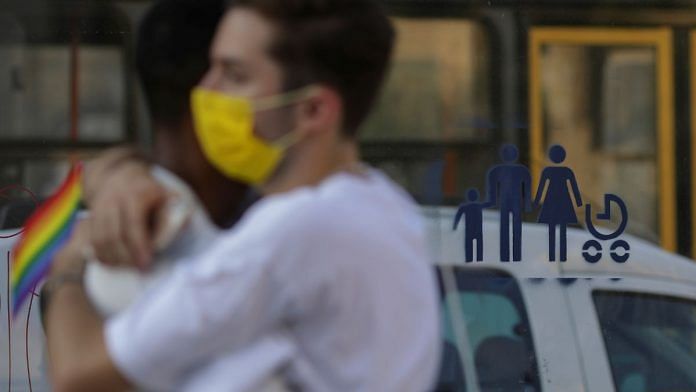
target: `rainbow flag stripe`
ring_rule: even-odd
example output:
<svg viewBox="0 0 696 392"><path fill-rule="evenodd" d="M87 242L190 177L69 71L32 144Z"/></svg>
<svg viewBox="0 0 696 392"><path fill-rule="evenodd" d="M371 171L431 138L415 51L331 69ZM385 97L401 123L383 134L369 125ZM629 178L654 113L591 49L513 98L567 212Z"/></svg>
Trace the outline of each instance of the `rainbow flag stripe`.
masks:
<svg viewBox="0 0 696 392"><path fill-rule="evenodd" d="M11 271L11 285L13 297L13 315L17 314L21 306L48 271L55 254L70 237L75 224L82 194L81 179L82 168L80 164L76 164L71 170L66 180L59 188L54 195L41 205L37 211L30 217L26 224L22 235L13 250L13 259Z"/></svg>

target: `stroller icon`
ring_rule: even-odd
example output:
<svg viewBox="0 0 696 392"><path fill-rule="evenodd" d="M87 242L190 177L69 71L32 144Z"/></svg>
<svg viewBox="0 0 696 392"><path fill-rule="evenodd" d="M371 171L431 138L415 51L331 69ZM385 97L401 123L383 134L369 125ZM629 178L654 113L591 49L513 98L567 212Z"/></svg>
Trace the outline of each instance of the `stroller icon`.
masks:
<svg viewBox="0 0 696 392"><path fill-rule="evenodd" d="M616 230L607 234L600 232L594 225L592 219L592 209L589 203L585 205L585 219L588 230L595 239L588 240L583 246L583 250L582 254L586 261L590 263L596 263L602 258L602 244L597 240L607 241L612 240L620 236L625 230L628 223L628 213L626 205L621 198L614 194L604 194L605 211L596 215L597 220L611 221L611 202L615 203L619 208L621 215L620 223ZM625 263L629 257L630 246L625 240L619 239L611 244L609 248L611 258L618 263ZM623 249L622 253L617 252L619 248ZM590 253L590 249L594 249L594 253Z"/></svg>

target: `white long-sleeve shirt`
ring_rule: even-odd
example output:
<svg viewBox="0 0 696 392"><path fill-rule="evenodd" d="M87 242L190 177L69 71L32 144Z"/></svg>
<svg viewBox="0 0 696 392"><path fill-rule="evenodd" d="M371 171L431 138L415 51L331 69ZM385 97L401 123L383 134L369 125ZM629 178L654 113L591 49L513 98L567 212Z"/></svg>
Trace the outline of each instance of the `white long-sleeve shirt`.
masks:
<svg viewBox="0 0 696 392"><path fill-rule="evenodd" d="M154 267L146 273L130 268L107 267L95 261L87 265L85 277L85 288L91 303L104 318L112 318L124 311L142 296L149 296L151 292L157 293L162 285L167 285L170 278L187 263L195 262L196 258L204 253L222 232L211 221L200 202L188 185L172 173L161 167L155 166L151 173L172 192L184 200L184 205L188 206L188 219L170 244L156 254ZM283 379L278 374L295 350L291 341L281 334L267 336L242 350L225 354L200 366L196 371L181 378L183 382L171 390L196 392L203 391L235 391L280 392L287 390Z"/></svg>
<svg viewBox="0 0 696 392"><path fill-rule="evenodd" d="M132 306L108 320L105 333L109 354L123 374L141 388L156 390L177 390L192 385L205 386L206 391L233 390L224 375L205 373L218 366L232 377L264 367L265 361L277 361L277 355L265 359L263 350L254 361L235 361L236 356L243 356L251 348L265 343L288 352L282 371L286 381L304 391L425 391L433 385L439 357L439 330L436 285L428 260L423 227L415 206L406 195L379 172L372 170L365 176L346 173L335 174L319 185L265 198L250 209L238 225L210 244L210 249L190 262L182 263L162 282L137 299Z"/></svg>

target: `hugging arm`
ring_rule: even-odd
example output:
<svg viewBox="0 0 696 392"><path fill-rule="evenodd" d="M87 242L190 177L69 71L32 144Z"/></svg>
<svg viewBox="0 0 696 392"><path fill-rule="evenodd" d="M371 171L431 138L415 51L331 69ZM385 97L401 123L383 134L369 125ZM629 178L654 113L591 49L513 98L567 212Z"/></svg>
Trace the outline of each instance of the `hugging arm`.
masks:
<svg viewBox="0 0 696 392"><path fill-rule="evenodd" d="M90 212L90 244L95 252L96 259L105 264L135 266L145 270L150 263L152 254L153 220L165 204L168 196L166 189L150 175L150 163L135 156L122 153L115 163L109 161L111 157L107 154L87 163L83 177L84 200Z"/></svg>
<svg viewBox="0 0 696 392"><path fill-rule="evenodd" d="M42 290L41 301L43 305L43 320L46 334L53 388L56 391L91 391L97 389L105 391L119 391L131 389L129 383L118 370L108 354L103 331L103 322L88 300L83 286L79 283L84 265L80 251L86 242L87 222L81 221L77 226L69 242L56 256L47 282ZM79 279L65 280L71 276ZM53 289L48 290L49 284Z"/></svg>

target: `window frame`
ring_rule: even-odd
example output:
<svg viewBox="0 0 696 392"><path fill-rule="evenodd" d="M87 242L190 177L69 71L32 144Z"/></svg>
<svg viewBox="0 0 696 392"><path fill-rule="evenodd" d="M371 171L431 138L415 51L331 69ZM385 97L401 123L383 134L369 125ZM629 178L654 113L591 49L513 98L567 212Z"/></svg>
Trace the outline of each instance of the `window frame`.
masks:
<svg viewBox="0 0 696 392"><path fill-rule="evenodd" d="M119 144L133 142L136 138L136 94L133 70L131 66L133 55L133 34L132 21L119 7L109 4L82 5L81 7L67 7L67 2L63 1L54 7L37 9L18 5L2 12L14 19L24 32L24 40L16 44L29 48L36 45L50 45L65 46L71 56L78 56L82 46L98 47L102 46L118 48L121 55L120 65L122 69L121 81L124 85L122 118L123 134L119 139L111 141L79 140L79 128L74 129L77 133L74 138L70 136L63 139L45 139L33 136L19 138L13 137L7 138L0 137L0 155L16 159L31 159L34 155L67 157L76 151L98 150ZM71 72L77 71L75 78L79 77L79 56L76 68L72 65L66 78L71 78ZM74 100L74 89L80 87L71 85L65 100ZM75 101L76 108L70 108L71 112L77 110L75 120L79 120L79 101ZM46 26L35 24L37 20L45 19L51 22Z"/></svg>
<svg viewBox="0 0 696 392"><path fill-rule="evenodd" d="M473 293L479 292L496 294L505 297L516 309L520 318L519 322L526 327L525 333L519 336L523 341L528 353L532 358L529 371L531 372L533 386L540 391L545 389L539 364L539 354L534 338L534 332L529 314L530 310L524 295L522 282L515 275L502 269L492 268L472 268L456 265L442 265L435 265L441 306L449 309L451 318L460 317L461 321L465 320L463 309L459 306L446 301L448 294ZM459 335L455 332L455 345L461 358L466 390L471 391L480 391L479 377L474 358L474 348L470 346L470 337L464 322ZM485 287L488 283L483 280L487 278L498 278L509 279L508 284L512 282L512 287L505 290L489 289ZM462 280L473 280L477 283L473 288L460 285ZM452 322L451 328L456 328L458 322ZM512 290L514 295L508 295L508 290Z"/></svg>
<svg viewBox="0 0 696 392"><path fill-rule="evenodd" d="M691 30L689 33L689 93L690 137L690 161L691 169L690 173L691 193L691 223L690 227L691 231L691 257L696 257L696 180L694 176L696 172L696 85L696 30Z"/></svg>
<svg viewBox="0 0 696 392"><path fill-rule="evenodd" d="M670 251L677 251L676 216L676 189L675 146L674 79L673 36L671 28L636 28L531 26L528 34L529 44L529 107L530 129L529 135L530 157L530 165L534 186L537 186L544 161L544 148L547 144L545 140L541 77L541 56L543 45L554 44L598 46L646 46L655 48L656 58L656 123L657 161L658 221L660 245Z"/></svg>

